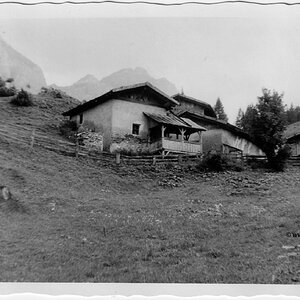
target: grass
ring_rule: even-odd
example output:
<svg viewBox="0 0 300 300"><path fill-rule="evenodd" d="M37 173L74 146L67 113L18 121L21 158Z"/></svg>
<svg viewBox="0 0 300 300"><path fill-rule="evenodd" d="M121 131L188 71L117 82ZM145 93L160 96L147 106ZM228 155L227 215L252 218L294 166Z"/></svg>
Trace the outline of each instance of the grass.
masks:
<svg viewBox="0 0 300 300"><path fill-rule="evenodd" d="M17 202L25 210L9 209L2 203L0 207L0 262L1 266L0 281L39 282L132 282L197 283L297 283L300 279L299 249L295 248L296 256L288 256L291 251L284 249L284 245L300 245L299 238L288 237L287 232L299 232L299 192L300 169L291 169L284 173L271 173L259 171L208 173L195 172L184 168L162 167L117 166L82 158L78 160L36 147L30 152L29 147L3 140L0 135L0 183L10 188ZM55 135L55 117L47 110L38 110L37 105L21 112L6 105L1 113L3 120L12 116L20 122L30 122L42 128L46 124L53 130L48 134ZM160 184L175 179L181 183L177 185ZM30 110L36 110L36 114L29 118Z"/></svg>

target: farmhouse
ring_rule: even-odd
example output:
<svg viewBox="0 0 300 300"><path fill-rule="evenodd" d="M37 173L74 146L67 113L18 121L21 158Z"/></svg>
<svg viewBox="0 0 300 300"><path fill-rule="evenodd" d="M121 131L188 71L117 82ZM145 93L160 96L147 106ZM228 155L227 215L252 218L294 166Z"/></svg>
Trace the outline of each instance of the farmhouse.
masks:
<svg viewBox="0 0 300 300"><path fill-rule="evenodd" d="M208 130L203 133L203 152L205 153L209 152L230 153L234 152L246 155L264 155L262 150L252 142L248 134L247 134L237 127L227 122L217 119L214 110L209 104L197 99L181 94L175 94L172 98L180 104L172 109L174 113L182 118L188 118L199 125L204 127ZM197 136L193 135L190 139L195 142L197 141Z"/></svg>
<svg viewBox="0 0 300 300"><path fill-rule="evenodd" d="M202 153L202 134L206 129L192 121L187 117L179 117L170 110L179 104L178 101L168 96L147 82L139 84L113 89L107 93L80 105L64 113L63 116L69 116L70 120L74 120L79 124L83 124L86 122L92 122L103 135L103 149L111 152L120 151L146 152L150 153L161 152L165 154L169 152L182 153ZM189 137L196 134L197 140L191 141Z"/></svg>
<svg viewBox="0 0 300 300"><path fill-rule="evenodd" d="M284 134L285 139L286 137L287 142L291 147L292 154L293 156L297 156L300 155L300 121L295 123L294 123L287 126L285 131Z"/></svg>

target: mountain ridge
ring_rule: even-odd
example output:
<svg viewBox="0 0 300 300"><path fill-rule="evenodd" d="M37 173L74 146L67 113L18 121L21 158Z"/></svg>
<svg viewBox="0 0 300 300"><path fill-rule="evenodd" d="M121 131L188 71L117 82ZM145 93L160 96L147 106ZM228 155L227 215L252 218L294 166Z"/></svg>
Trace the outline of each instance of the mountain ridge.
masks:
<svg viewBox="0 0 300 300"><path fill-rule="evenodd" d="M55 84L49 86L62 90L70 96L76 98L81 101L90 100L99 96L109 91L114 88L135 84L146 82L150 83L168 95L172 95L178 92L176 86L165 78L161 78L157 79L153 77L148 73L146 69L140 67L136 67L135 69L130 68L126 68L122 69L102 78L101 80L97 79L94 75L88 74L78 80L71 85L67 86L59 86Z"/></svg>

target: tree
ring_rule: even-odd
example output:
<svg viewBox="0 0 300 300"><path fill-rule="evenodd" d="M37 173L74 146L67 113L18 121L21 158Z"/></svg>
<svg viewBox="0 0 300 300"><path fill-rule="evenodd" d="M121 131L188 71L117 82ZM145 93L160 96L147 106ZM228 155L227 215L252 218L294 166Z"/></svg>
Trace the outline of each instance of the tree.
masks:
<svg viewBox="0 0 300 300"><path fill-rule="evenodd" d="M242 128L242 123L244 115L244 113L240 107L238 113L235 124L238 128Z"/></svg>
<svg viewBox="0 0 300 300"><path fill-rule="evenodd" d="M300 107L298 106L294 107L292 103L290 107L290 108L287 109L285 113L285 116L287 124L291 124L300 121Z"/></svg>
<svg viewBox="0 0 300 300"><path fill-rule="evenodd" d="M253 126L253 124L255 124L257 116L257 112L256 107L252 105L248 105L244 114L243 113L243 117L241 119L241 129L245 131L247 133L253 138L255 134L255 129Z"/></svg>
<svg viewBox="0 0 300 300"><path fill-rule="evenodd" d="M283 133L285 129L285 109L282 101L283 95L275 91L271 92L270 90L264 88L262 91L263 95L258 98L258 103L254 106L252 105L248 106L242 121L242 129L250 135L255 143L264 151L267 157L269 165L273 168L279 170L283 169L282 161L288 157L288 149L284 145Z"/></svg>
<svg viewBox="0 0 300 300"><path fill-rule="evenodd" d="M218 98L214 107L214 110L216 114L217 118L217 119L222 120L228 122L228 118L224 110L224 108L222 103L220 99L221 98Z"/></svg>

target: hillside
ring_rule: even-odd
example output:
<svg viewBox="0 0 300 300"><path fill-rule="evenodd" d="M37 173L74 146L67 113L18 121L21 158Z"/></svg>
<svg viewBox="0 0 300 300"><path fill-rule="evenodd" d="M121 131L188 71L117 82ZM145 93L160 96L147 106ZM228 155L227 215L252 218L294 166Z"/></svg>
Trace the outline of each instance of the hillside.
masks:
<svg viewBox="0 0 300 300"><path fill-rule="evenodd" d="M22 88L27 90L35 94L39 92L41 88L46 86L46 81L43 72L40 67L14 49L9 45L0 37L0 77L5 79L12 78L14 79L14 84L18 89Z"/></svg>
<svg viewBox="0 0 300 300"><path fill-rule="evenodd" d="M0 198L1 282L109 282L214 283L264 283L291 284L300 282L299 238L292 236L299 231L299 197L300 169L291 169L285 173L273 173L247 170L243 172L202 173L197 171L193 165L140 166L118 165L100 159L78 158L62 155L37 145L30 151L30 137L26 135L26 128L37 128L45 137L61 139L57 129L61 112L77 104L76 100L66 97L58 98L45 94L35 96L35 107L14 107L9 102L9 98L0 98L1 107L0 142L0 182L11 189L16 205L10 206ZM13 128L17 125L24 129L17 141L2 134L6 128ZM18 134L11 129L10 134Z"/></svg>
<svg viewBox="0 0 300 300"><path fill-rule="evenodd" d="M99 96L100 95L105 93L112 89L117 87L135 84L145 82L149 82L167 94L170 95L176 94L178 91L175 86L171 82L164 78L156 79L151 76L145 69L141 68L129 69L130 68L120 70L100 80L99 80L94 76L90 74L85 76L70 86L58 86L54 84L50 86L59 89L65 92L69 95L77 99L82 100L90 100Z"/></svg>

